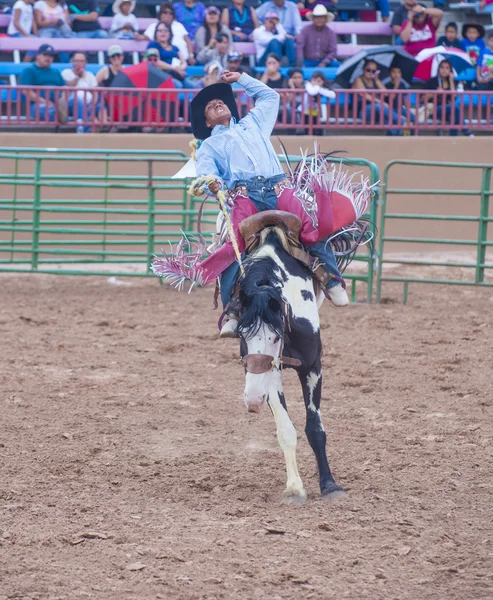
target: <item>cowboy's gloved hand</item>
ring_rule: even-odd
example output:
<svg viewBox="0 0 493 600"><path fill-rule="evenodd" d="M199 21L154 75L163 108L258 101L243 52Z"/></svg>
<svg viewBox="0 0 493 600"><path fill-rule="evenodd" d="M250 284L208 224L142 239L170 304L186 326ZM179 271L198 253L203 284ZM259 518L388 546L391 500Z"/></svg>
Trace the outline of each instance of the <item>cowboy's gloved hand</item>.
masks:
<svg viewBox="0 0 493 600"><path fill-rule="evenodd" d="M241 73L228 71L229 70L225 70L221 78L223 82L231 84L237 82L241 75Z"/></svg>
<svg viewBox="0 0 493 600"><path fill-rule="evenodd" d="M219 192L221 188L221 184L220 182L216 180L208 185L208 187L211 193L215 195Z"/></svg>

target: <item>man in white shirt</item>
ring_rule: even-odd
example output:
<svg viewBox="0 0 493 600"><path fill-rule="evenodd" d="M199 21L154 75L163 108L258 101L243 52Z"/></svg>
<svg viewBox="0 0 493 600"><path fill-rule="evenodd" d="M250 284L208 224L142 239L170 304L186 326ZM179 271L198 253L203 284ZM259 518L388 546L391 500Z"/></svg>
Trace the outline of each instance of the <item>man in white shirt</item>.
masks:
<svg viewBox="0 0 493 600"><path fill-rule="evenodd" d="M278 14L274 12L268 12L265 17L264 24L253 31L252 37L256 47L257 64L260 66L265 66L267 56L272 53L277 55L285 61L289 65L294 64L296 57L293 43L290 45L286 44L287 40L286 31L280 23Z"/></svg>
<svg viewBox="0 0 493 600"><path fill-rule="evenodd" d="M71 61L73 65L71 69L64 69L61 74L67 86L79 88L79 91L70 95L68 102L69 113L73 116L77 123L77 133L83 133L90 130L90 127L81 125L83 121L89 121L92 113L93 97L93 93L82 91L85 88L94 88L98 87L98 83L94 74L86 70L87 60L85 53L81 52L75 52L72 57Z"/></svg>

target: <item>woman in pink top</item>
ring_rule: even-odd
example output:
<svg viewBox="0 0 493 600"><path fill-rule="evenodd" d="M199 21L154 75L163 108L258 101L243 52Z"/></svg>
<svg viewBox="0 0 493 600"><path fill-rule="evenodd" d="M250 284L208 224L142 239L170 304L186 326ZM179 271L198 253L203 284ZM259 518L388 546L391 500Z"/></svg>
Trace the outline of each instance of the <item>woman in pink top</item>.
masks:
<svg viewBox="0 0 493 600"><path fill-rule="evenodd" d="M443 11L435 8L428 8L423 5L417 4L408 13L407 20L403 22L400 37L404 42L406 51L415 56L422 50L426 48L432 48L436 46L436 33L443 16Z"/></svg>

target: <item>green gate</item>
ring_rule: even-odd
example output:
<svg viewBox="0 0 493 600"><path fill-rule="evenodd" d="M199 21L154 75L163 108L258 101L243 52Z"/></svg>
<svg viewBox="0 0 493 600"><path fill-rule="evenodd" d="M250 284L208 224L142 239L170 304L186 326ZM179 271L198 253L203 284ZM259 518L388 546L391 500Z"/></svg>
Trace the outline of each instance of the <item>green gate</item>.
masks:
<svg viewBox="0 0 493 600"><path fill-rule="evenodd" d="M193 237L201 198L190 197L187 191L188 181L171 177L189 158L181 151L153 151L11 148L0 150L0 163L8 165L0 175L0 272L28 272L81 275L145 276L149 274L149 265L155 252L180 239L182 234ZM367 283L367 300L372 301L374 256L362 251L355 259L368 263L364 272L348 274L346 278L352 281L352 298L356 297L356 281ZM378 182L378 170L375 164L362 159L339 159L344 165L367 170L372 184ZM203 215L204 233L211 234L215 229L217 203L212 199L207 201ZM377 197L375 197L369 213L374 234ZM295 164L301 157L293 156L288 159Z"/></svg>
<svg viewBox="0 0 493 600"><path fill-rule="evenodd" d="M486 262L486 252L488 247L493 246L493 242L488 240L488 223L493 220L489 213L489 199L492 194L491 181L492 164L476 164L404 160L395 160L388 163L385 168L380 220L379 251L380 259L377 274L377 302L381 301L382 282L402 282L404 287L404 302L407 302L409 282L440 284L491 286L493 282L485 281L485 270L493 268L493 264ZM389 182L391 171L395 171L396 165L422 167L470 170L478 170L478 187L474 189L462 189L394 188ZM389 212L389 197L393 195L419 196L424 195L433 197L440 196L447 198L462 196L471 201L471 197L479 197L479 209L476 214L464 215L437 214L433 213L421 214L412 211L406 212ZM477 236L473 239L388 235L386 232L390 221L408 221L417 222L418 227L427 221L438 222L477 223ZM451 261L427 260L416 258L396 260L388 257L387 243L407 243L418 246L420 244L445 245L474 249L475 261ZM384 265L389 263L425 267L456 267L474 270L474 277L467 279L430 278L401 275L395 276L383 274Z"/></svg>

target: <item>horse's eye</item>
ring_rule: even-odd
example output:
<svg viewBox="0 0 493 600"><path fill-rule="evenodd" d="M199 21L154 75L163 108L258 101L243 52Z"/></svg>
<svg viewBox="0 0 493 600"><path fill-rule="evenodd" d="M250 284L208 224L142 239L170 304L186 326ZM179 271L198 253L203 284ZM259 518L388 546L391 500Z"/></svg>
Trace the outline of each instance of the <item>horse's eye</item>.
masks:
<svg viewBox="0 0 493 600"><path fill-rule="evenodd" d="M278 343L280 341L280 337L278 336L276 336L274 340L274 343Z"/></svg>

